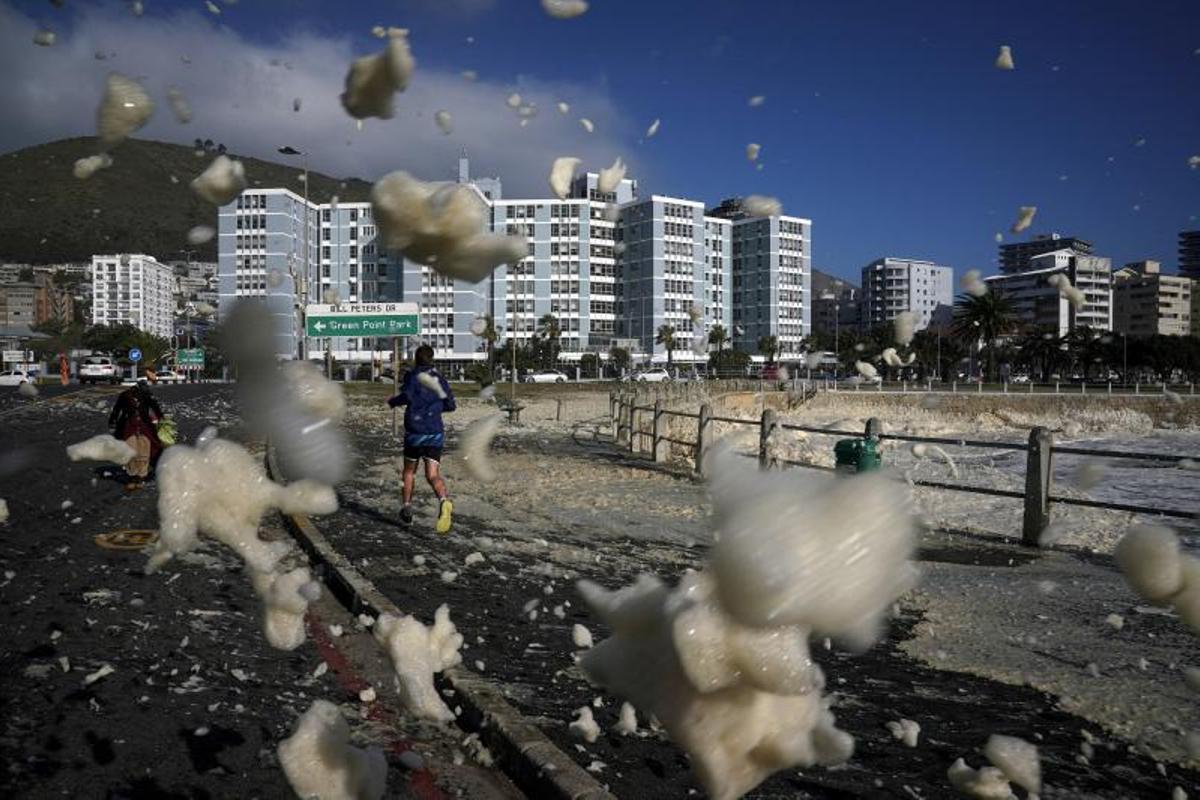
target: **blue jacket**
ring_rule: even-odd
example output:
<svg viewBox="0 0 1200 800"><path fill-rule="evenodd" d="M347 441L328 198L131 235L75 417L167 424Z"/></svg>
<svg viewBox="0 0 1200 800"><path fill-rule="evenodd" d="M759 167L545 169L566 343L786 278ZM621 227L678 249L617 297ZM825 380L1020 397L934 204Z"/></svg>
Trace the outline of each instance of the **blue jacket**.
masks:
<svg viewBox="0 0 1200 800"><path fill-rule="evenodd" d="M442 434L444 430L441 415L456 410L456 403L447 381L433 367L420 366L408 371L401 385L399 393L388 400L388 406L393 407L405 406L404 426L406 438L416 435ZM437 393L419 381L417 375L426 371L436 378L446 396L444 399L438 397Z"/></svg>

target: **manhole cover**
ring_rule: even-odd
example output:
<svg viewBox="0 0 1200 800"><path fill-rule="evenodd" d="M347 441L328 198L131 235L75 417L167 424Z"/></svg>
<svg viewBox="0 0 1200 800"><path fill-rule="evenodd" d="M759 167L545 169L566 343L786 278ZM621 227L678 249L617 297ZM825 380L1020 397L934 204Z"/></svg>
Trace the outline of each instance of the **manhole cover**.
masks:
<svg viewBox="0 0 1200 800"><path fill-rule="evenodd" d="M154 530L119 530L95 535L95 542L100 548L116 550L140 550L158 541L158 532Z"/></svg>

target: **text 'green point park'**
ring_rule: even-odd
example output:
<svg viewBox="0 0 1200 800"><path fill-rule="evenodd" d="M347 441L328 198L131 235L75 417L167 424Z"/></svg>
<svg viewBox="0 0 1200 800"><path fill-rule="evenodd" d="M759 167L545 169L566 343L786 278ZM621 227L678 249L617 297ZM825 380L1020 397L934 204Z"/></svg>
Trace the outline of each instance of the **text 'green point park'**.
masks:
<svg viewBox="0 0 1200 800"><path fill-rule="evenodd" d="M323 337L391 336L404 335L414 335L418 333L418 315L371 316L309 316L305 322L308 336Z"/></svg>

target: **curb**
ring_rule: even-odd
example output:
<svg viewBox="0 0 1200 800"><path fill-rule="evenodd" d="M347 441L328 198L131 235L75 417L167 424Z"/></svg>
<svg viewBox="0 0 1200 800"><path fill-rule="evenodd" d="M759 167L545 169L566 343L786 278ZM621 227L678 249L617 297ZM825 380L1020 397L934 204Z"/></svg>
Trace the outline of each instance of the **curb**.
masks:
<svg viewBox="0 0 1200 800"><path fill-rule="evenodd" d="M507 776L528 796L561 800L617 800L596 779L555 746L544 733L520 714L491 683L472 671L460 666L443 671L439 682L453 690L462 702L462 713L456 721L463 728L477 734L493 754ZM307 516L280 514L286 526L302 549L314 562L322 566L322 579L337 599L353 614L377 616L383 612L404 617L404 613L333 547ZM266 463L269 476L279 475L272 449L268 447Z"/></svg>

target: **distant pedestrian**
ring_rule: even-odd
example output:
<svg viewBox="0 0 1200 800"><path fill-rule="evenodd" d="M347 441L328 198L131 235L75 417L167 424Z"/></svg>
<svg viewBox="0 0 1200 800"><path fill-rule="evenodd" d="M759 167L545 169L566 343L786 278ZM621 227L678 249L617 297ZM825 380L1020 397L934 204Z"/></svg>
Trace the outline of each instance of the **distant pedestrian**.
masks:
<svg viewBox="0 0 1200 800"><path fill-rule="evenodd" d="M161 453L162 445L157 434L156 423L163 418L162 409L144 382L139 381L136 385L122 392L118 397L107 423L116 438L125 442L134 450L135 456L125 466L127 474L126 490L131 491L141 488Z"/></svg>
<svg viewBox="0 0 1200 800"><path fill-rule="evenodd" d="M400 515L402 523L409 524L413 521L412 504L416 470L419 461L424 460L426 478L439 501L439 511L435 529L439 533L447 533L451 527L453 506L448 496L446 484L440 473L440 466L444 445L444 429L441 415L456 410L456 403L448 383L433 367L434 351L429 345L420 345L415 354L415 367L405 375L398 394L388 400L389 407L405 406L404 427L402 505Z"/></svg>

